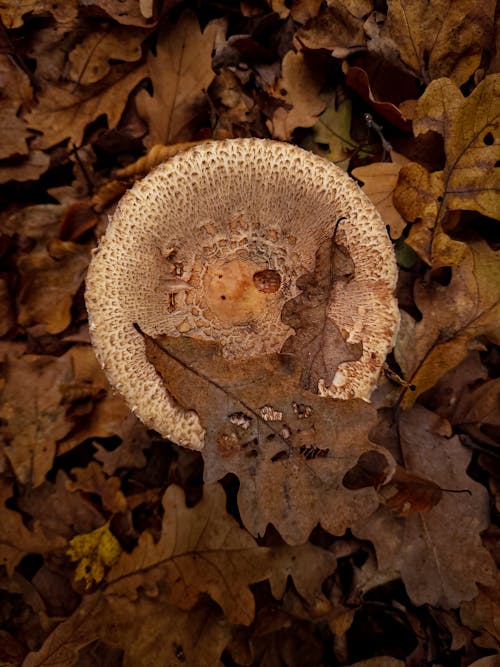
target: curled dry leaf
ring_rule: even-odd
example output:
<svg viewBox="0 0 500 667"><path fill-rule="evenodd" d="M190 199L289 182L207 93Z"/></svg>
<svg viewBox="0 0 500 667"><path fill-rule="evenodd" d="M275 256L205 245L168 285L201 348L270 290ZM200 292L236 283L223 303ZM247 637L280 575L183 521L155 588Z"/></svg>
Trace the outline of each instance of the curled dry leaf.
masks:
<svg viewBox="0 0 500 667"><path fill-rule="evenodd" d="M480 3L471 3L467 0L433 0L423 3L418 0L388 0L388 12L386 21L372 15L365 25L365 29L369 38L367 43L369 50L394 61L427 84L434 79L441 77L450 77L458 85L464 84L480 65L482 53L493 49L495 4L495 0L485 0Z"/></svg>
<svg viewBox="0 0 500 667"><path fill-rule="evenodd" d="M232 472L238 476L240 483L238 506L244 525L254 535L263 535L268 524L272 522L288 544L300 544L306 541L317 522L334 534L342 534L352 522L373 512L380 501L372 485L354 490L347 489L342 482L344 476L364 452L376 450L384 461L384 479L389 478L393 471L390 453L368 442L367 434L374 421L374 410L362 400L340 401L320 397L300 388L301 365L291 357L268 356L236 364L224 360L216 346L179 338L146 339L146 351L168 389L184 404L195 408L207 430L204 457L206 482L213 482Z"/></svg>
<svg viewBox="0 0 500 667"><path fill-rule="evenodd" d="M283 106L279 106L274 112L271 120L267 122L268 128L274 138L288 141L297 127L311 127L316 121L319 114L324 110L326 103L320 96L324 76L318 73L308 62L304 53L297 53L289 51L282 60L282 76L276 83L270 93L275 97L283 102Z"/></svg>
<svg viewBox="0 0 500 667"><path fill-rule="evenodd" d="M46 331L53 334L62 332L71 322L71 308L74 296L81 285L90 259L90 251L87 247L69 242L52 240L46 249L36 250L29 254L20 256L17 264L21 282L17 303L19 324L26 327L38 324L43 325Z"/></svg>
<svg viewBox="0 0 500 667"><path fill-rule="evenodd" d="M478 638L477 642L479 645L497 649L500 645L500 574L497 573L496 580L491 586L479 585L479 590L478 594L474 599L464 602L461 607L460 612L461 619L463 623L473 630L482 634L482 637Z"/></svg>
<svg viewBox="0 0 500 667"><path fill-rule="evenodd" d="M200 109L206 105L206 90L215 76L211 63L211 54L215 43L225 32L225 21L216 19L210 22L202 33L196 16L190 12L184 12L177 24L168 23L159 36L156 56L150 54L148 58L148 73L153 85L153 96L141 90L136 99L138 112L148 123L149 129L148 145L169 144L190 140L193 132L193 126L198 120Z"/></svg>
<svg viewBox="0 0 500 667"><path fill-rule="evenodd" d="M145 3L134 0L79 0L80 7L89 7L96 6L103 10L109 16L120 24L141 27L147 27L155 24L152 19L152 16L146 17L141 11Z"/></svg>
<svg viewBox="0 0 500 667"><path fill-rule="evenodd" d="M70 23L77 16L78 8L78 4L77 0L55 0L48 5L44 0L23 0L19 2L3 2L0 8L0 18L7 29L18 28L22 26L26 18L33 16L42 16L49 12L57 21Z"/></svg>
<svg viewBox="0 0 500 667"><path fill-rule="evenodd" d="M116 170L115 175L119 178L136 177L144 175L163 162L169 159L178 153L198 144L205 143L212 140L200 140L198 141L181 142L170 145L156 144L149 150L147 154L139 159L123 168Z"/></svg>
<svg viewBox="0 0 500 667"><path fill-rule="evenodd" d="M398 182L398 178L401 168L408 164L409 160L392 150L391 155L392 162L380 162L356 168L352 171L352 175L363 183L362 189L376 207L385 223L390 226L390 235L393 240L398 239L406 226L406 222L396 208L393 202L393 195Z"/></svg>
<svg viewBox="0 0 500 667"><path fill-rule="evenodd" d="M369 540L374 544L380 569L399 572L405 584L408 594L416 605L427 603L447 608L457 607L464 600L471 600L477 593L476 581L491 585L494 564L487 550L482 546L480 534L489 524L488 494L484 487L467 476L465 471L471 459L471 453L461 445L457 436L449 439L436 434L436 415L419 406L415 406L412 411L401 414L399 426L400 443L407 469L433 481L443 488L463 491L457 494L445 492L437 506L422 514L413 514L405 518L399 518L388 508L380 509L367 521L353 528L356 537Z"/></svg>
<svg viewBox="0 0 500 667"><path fill-rule="evenodd" d="M485 336L495 343L500 343L500 257L483 241L477 241L466 247L464 259L460 265L452 268L452 276L449 285L416 283L414 296L416 305L422 314L422 320L417 323L407 313L402 319L400 334L395 346L395 357L403 372L406 380L415 387L415 391L403 390L402 405L407 408L411 406L419 395L434 385L443 375L461 362L467 355L470 343L481 336Z"/></svg>
<svg viewBox="0 0 500 667"><path fill-rule="evenodd" d="M474 90L468 98L464 98L455 83L448 79L438 79L430 84L418 102L413 123L416 136L431 130L443 135L446 163L443 171L430 173L418 163L411 163L401 169L398 185L394 194L394 201L398 210L409 221L413 222L407 242L425 262L434 267L458 264L463 258L465 247L463 243L451 239L446 232L446 216L449 211L474 210L494 219L500 209L500 198L497 187L497 174L496 164L500 158L498 131L498 121L500 114L500 75L492 75L485 78Z"/></svg>
<svg viewBox="0 0 500 667"><path fill-rule="evenodd" d="M0 565L5 567L9 576L13 575L15 568L24 557L29 554L44 554L65 547L66 540L58 535L44 530L38 521L34 522L31 530L24 525L22 513L6 507L5 503L11 496L13 492L9 483L5 480L0 482L0 522L2 534L0 546Z"/></svg>
<svg viewBox="0 0 500 667"><path fill-rule="evenodd" d="M104 473L102 468L96 462L92 462L84 468L79 468L73 469L71 473L76 481L68 481L66 486L69 491L82 491L87 493L94 494L100 498L104 508L113 513L122 512L126 509L127 505L126 499L120 489L121 481L116 477L107 478Z"/></svg>

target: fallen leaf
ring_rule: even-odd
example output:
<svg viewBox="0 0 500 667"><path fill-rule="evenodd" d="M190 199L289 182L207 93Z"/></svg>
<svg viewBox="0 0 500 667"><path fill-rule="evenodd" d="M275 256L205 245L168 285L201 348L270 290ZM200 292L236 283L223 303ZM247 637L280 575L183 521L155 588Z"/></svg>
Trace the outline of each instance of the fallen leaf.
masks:
<svg viewBox="0 0 500 667"><path fill-rule="evenodd" d="M16 159L7 161L3 161L0 165L0 183L4 183L10 181L18 181L22 182L32 180L37 180L49 168L50 160L48 155L40 151L32 150L26 158ZM12 130L18 139L20 133L16 130ZM5 125L1 126L5 129Z"/></svg>
<svg viewBox="0 0 500 667"><path fill-rule="evenodd" d="M62 83L49 85L38 95L38 104L29 112L24 114L23 118L29 127L42 133L31 145L43 149L51 147L69 138L75 145L80 145L87 125L104 113L107 118L109 128L115 127L120 119L129 95L137 84L147 76L146 68L142 65L130 71L130 65L116 65L108 76L97 84L89 87L76 86L72 83Z"/></svg>
<svg viewBox="0 0 500 667"><path fill-rule="evenodd" d="M500 642L500 576L497 572L496 583L490 586L478 584L479 592L475 598L462 604L460 611L460 615L462 622L476 632L481 632L482 636L479 642L481 646L498 649ZM490 641L488 641L488 635L490 635Z"/></svg>
<svg viewBox="0 0 500 667"><path fill-rule="evenodd" d="M93 31L86 35L69 53L68 60L70 65L69 78L79 85L87 85L95 83L108 75L111 70L110 60L117 61L133 62L140 59L142 54L141 45L147 34L144 30L136 28L124 28L119 25L112 25L106 29Z"/></svg>
<svg viewBox="0 0 500 667"><path fill-rule="evenodd" d="M239 477L238 507L244 525L254 535L263 535L269 523L273 524L288 544L303 544L317 523L333 534L342 534L352 522L373 512L380 501L373 487L354 490L346 489L342 482L344 475L365 451L377 450L385 461L385 474L388 479L393 470L391 455L368 442L367 434L374 420L374 412L366 402L359 400L346 401L323 398L300 388L301 367L290 357L267 357L245 361L243 366L225 361L216 346L189 339L158 339L157 344L146 337L146 351L169 390L184 405L195 409L207 431L203 456L205 463L205 481L211 483L231 472Z"/></svg>
<svg viewBox="0 0 500 667"><path fill-rule="evenodd" d="M405 518L398 518L388 508L381 508L366 521L353 528L354 535L362 539L368 539L374 544L380 569L399 572L414 605L427 604L447 608L457 608L463 600L471 600L477 593L476 581L490 585L495 566L487 550L482 546L480 534L489 524L487 490L467 476L466 471L472 454L461 445L458 437L448 438L435 434L436 415L418 405L400 416L399 430L405 465L411 472L431 480L444 489L453 488L463 493L444 493L439 504L423 514L413 514Z"/></svg>
<svg viewBox="0 0 500 667"><path fill-rule="evenodd" d="M104 518L85 495L79 491L71 492L67 489L68 476L62 471L58 471L56 477L55 484L46 480L43 484L35 488L24 489L23 493L18 496L17 503L21 511L28 515L48 533L61 536L68 540L76 534L88 533L102 525Z"/></svg>
<svg viewBox="0 0 500 667"><path fill-rule="evenodd" d="M387 20L370 20L364 25L369 38L367 45L370 51L380 54L399 63L404 68L427 84L438 77L450 77L458 85L464 84L480 65L483 52L492 50L494 31L495 1L486 0L480 4L471 3L466 0L455 0L452 4L447 0L431 0L425 4L417 0L388 0Z"/></svg>
<svg viewBox="0 0 500 667"><path fill-rule="evenodd" d="M71 425L66 416L66 406L62 404L61 385L71 377L71 359L67 354L60 358L48 356L25 355L19 359L12 356L7 357L5 371L6 384L0 395L0 437L3 449L21 483L36 486L43 482L46 474L52 467L57 441L69 432Z"/></svg>
<svg viewBox="0 0 500 667"><path fill-rule="evenodd" d="M14 65L7 55L1 54L0 59L0 87L2 91L0 98L0 126L2 130L2 140L0 144L0 159L27 155L29 151L27 144L27 140L31 135L26 124L17 114L23 106L31 100L33 95L27 75ZM0 5L0 16L2 16L2 10Z"/></svg>
<svg viewBox="0 0 500 667"><path fill-rule="evenodd" d="M495 343L500 342L500 257L483 241L476 241L466 246L464 259L459 266L453 267L451 280L447 287L433 282L426 284L420 281L415 284L415 302L422 315L421 321L417 323L408 314L403 318L400 333L395 345L395 356L407 382L416 388L412 391L404 387L401 402L403 407L408 408L414 403L418 396L431 387L447 372L460 363L468 354L470 342L483 335Z"/></svg>
<svg viewBox="0 0 500 667"><path fill-rule="evenodd" d="M500 157L500 152L496 138L500 108L500 75L492 75L485 78L474 90L468 98L464 98L455 83L448 79L439 79L432 82L418 102L414 119L414 131L417 136L431 130L443 135L447 163L443 171L431 173L417 163L411 163L401 169L398 184L394 194L395 205L405 219L413 223L406 241L424 261L434 267L459 264L463 257L465 248L463 243L451 239L446 231L446 218L449 211L474 210L493 219L500 209L500 199L496 186L496 163Z"/></svg>
<svg viewBox="0 0 500 667"><path fill-rule="evenodd" d="M281 19L285 19L291 16L296 21L301 24L305 23L310 19L316 17L322 4L321 0L293 0L293 2L288 2L285 0L265 0L271 9L279 15Z"/></svg>
<svg viewBox="0 0 500 667"><path fill-rule="evenodd" d="M328 3L328 7L324 7L318 16L307 23L307 25L297 31L295 38L301 46L310 49L329 49L335 58L344 58L349 55L365 48L366 39L363 27L364 17L372 11L372 3L368 0L345 0L333 3Z"/></svg>
<svg viewBox="0 0 500 667"><path fill-rule="evenodd" d="M231 638L232 630L216 605L207 600L188 611L180 610L168 602L168 596L162 594L152 600L142 596L134 602L121 598L108 598L105 619L100 635L107 642L124 650L123 667L156 667L160 665L167 667L174 667L184 664L199 667L222 667L220 660L222 653Z"/></svg>
<svg viewBox="0 0 500 667"><path fill-rule="evenodd" d="M184 12L176 25L168 22L159 36L156 56L150 54L148 58L148 72L153 85L153 95L141 90L136 98L137 109L141 117L147 121L149 128L148 147L158 143L171 144L191 139L193 127L202 108L207 105L205 92L215 76L211 63L211 54L215 43L225 31L225 20L212 20L201 33L197 17L192 12Z"/></svg>
<svg viewBox="0 0 500 667"><path fill-rule="evenodd" d="M78 563L75 572L75 581L84 580L86 589L90 589L95 583L99 583L103 580L107 568L111 567L118 559L122 551L119 543L110 530L109 521L102 526L87 534L77 535L70 540L66 553L71 560Z"/></svg>
<svg viewBox="0 0 500 667"><path fill-rule="evenodd" d="M395 240L399 238L406 226L406 222L395 207L393 201L393 196L398 180L400 169L410 162L403 156L392 150L391 155L392 162L380 162L356 168L352 171L352 175L363 183L362 189L376 207L384 222L389 225L391 238Z"/></svg>
<svg viewBox="0 0 500 667"><path fill-rule="evenodd" d="M13 493L10 484L4 479L0 484L0 524L2 528L2 534L0 546L0 564L5 567L8 575L12 576L16 567L23 558L29 554L45 554L63 548L67 541L58 535L45 531L37 521L33 522L32 531L24 526L22 514L12 509L7 508L5 503Z"/></svg>
<svg viewBox="0 0 500 667"><path fill-rule="evenodd" d="M276 108L271 119L266 123L274 139L289 140L294 130L298 127L312 127L327 104L320 95L323 82L323 75L318 76L318 72L309 64L305 55L301 52L297 53L289 51L282 60L282 76L268 92L285 104Z"/></svg>
<svg viewBox="0 0 500 667"><path fill-rule="evenodd" d="M113 513L123 512L127 507L127 502L125 497L120 489L121 483L117 477L107 477L100 466L96 462L92 462L84 468L76 468L71 471L74 481L68 481L66 485L69 491L82 491L87 493L94 494L99 497L105 509Z"/></svg>
<svg viewBox="0 0 500 667"><path fill-rule="evenodd" d="M69 22L77 16L77 0L55 0L48 5L44 0L19 0L16 2L9 2L8 0L0 3L0 18L7 29L19 28L24 24L24 17L29 15L38 16L45 15L48 11L59 22Z"/></svg>
<svg viewBox="0 0 500 667"><path fill-rule="evenodd" d="M212 140L199 140L201 141L183 142L177 143L170 145L157 144L152 147L145 156L121 169L117 170L115 175L119 178L137 177L146 174L161 163L169 159L178 153L200 144L205 143Z"/></svg>
<svg viewBox="0 0 500 667"><path fill-rule="evenodd" d="M338 367L342 362L359 360L362 353L362 343L349 343L336 323L329 315L329 305L332 298L331 291L334 284L341 292L354 277L354 265L346 249L332 239L321 245L316 255L315 269L313 273L297 279L297 287L301 290L300 294L286 303L282 312L282 322L294 329L295 333L286 340L281 350L282 354L291 354L297 357L302 370L300 384L306 390L316 392L321 379L326 386L331 386Z"/></svg>
<svg viewBox="0 0 500 667"><path fill-rule="evenodd" d="M318 118L312 129L315 142L321 144L328 146L328 150L322 155L345 170L347 170L352 154L358 148L358 144L353 140L350 134L352 109L352 105L350 99L345 99L337 107L335 97L330 104Z"/></svg>
<svg viewBox="0 0 500 667"><path fill-rule="evenodd" d="M71 308L74 296L81 285L90 259L90 251L87 247L69 242L54 240L49 243L48 248L20 256L17 264L20 277L20 286L17 303L19 324L26 327L41 323L49 333L58 333L67 328L71 321Z"/></svg>
<svg viewBox="0 0 500 667"><path fill-rule="evenodd" d="M248 586L262 578L262 572L267 550L258 546L250 535L239 527L236 521L225 512L225 494L219 485L204 486L203 500L191 510L185 506L184 493L179 487L169 486L163 498L164 518L162 534L158 542L154 542L151 535L146 532L141 535L138 545L131 554L123 554L107 576L107 594L137 596L136 590L140 587L153 593L160 581L168 588L170 600L181 609L189 610L196 604L201 593L206 593L221 606L230 622L248 624L253 620L254 600Z"/></svg>
<svg viewBox="0 0 500 667"><path fill-rule="evenodd" d="M399 129L405 132L411 131L411 119L406 116L403 109L408 108L408 100L404 107L399 107L390 102L376 99L371 89L370 83L367 72L360 67L353 67L346 65L343 69L346 74L346 84L360 95L365 101L369 103L372 109L383 118Z"/></svg>
<svg viewBox="0 0 500 667"><path fill-rule="evenodd" d="M96 6L102 9L109 16L115 20L120 24L142 27L152 26L155 23L151 16L144 16L141 10L144 4L143 2L137 2L137 0L79 0L79 5L83 7L92 7Z"/></svg>

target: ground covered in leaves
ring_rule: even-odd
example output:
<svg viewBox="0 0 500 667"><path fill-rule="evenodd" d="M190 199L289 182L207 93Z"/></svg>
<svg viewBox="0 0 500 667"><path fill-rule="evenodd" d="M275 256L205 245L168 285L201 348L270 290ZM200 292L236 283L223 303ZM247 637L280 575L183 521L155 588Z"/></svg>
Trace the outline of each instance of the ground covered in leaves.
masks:
<svg viewBox="0 0 500 667"><path fill-rule="evenodd" d="M178 0L24 0L0 3L0 335L0 664L7 667L165 666L290 667L440 665L489 667L497 664L500 644L499 548L500 430L500 281L498 211L500 61L495 43L495 1L251 0L192 3ZM114 205L130 185L158 163L195 142L254 136L293 142L336 163L355 177L381 212L394 243L399 269L400 333L371 403L323 400L300 384L301 360L284 366L278 356L246 367L247 385L228 378L210 346L177 340L147 340L148 355L176 395L190 390L189 373L205 378L199 391L184 398L196 408L207 431L207 447L201 455L167 442L141 424L108 385L90 346L83 296L86 268ZM256 414L262 401L275 407L264 428L249 422L242 405ZM221 431L220 398L231 411L231 429Z"/></svg>

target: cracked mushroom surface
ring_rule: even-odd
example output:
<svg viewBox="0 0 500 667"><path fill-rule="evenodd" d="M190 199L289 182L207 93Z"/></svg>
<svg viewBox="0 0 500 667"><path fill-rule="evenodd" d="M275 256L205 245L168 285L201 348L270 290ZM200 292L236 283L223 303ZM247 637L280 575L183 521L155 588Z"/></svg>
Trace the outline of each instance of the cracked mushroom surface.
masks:
<svg viewBox="0 0 500 667"><path fill-rule="evenodd" d="M238 139L203 144L178 155L153 170L121 199L90 265L86 283L86 297L92 341L99 361L110 381L144 423L175 442L194 449L203 448L204 431L197 414L177 404L146 357L144 340L136 325L147 335L185 336L219 343L227 360L241 361L251 357L279 352L295 331L281 320L283 306L301 292L296 280L314 270L317 249L332 237L347 250L354 265L354 279L332 287L327 312L348 343L361 343L361 357L339 365L332 382L318 381L318 394L339 399L369 398L397 332L398 312L394 295L397 273L393 250L380 215L354 181L335 165L296 146L264 139Z"/></svg>

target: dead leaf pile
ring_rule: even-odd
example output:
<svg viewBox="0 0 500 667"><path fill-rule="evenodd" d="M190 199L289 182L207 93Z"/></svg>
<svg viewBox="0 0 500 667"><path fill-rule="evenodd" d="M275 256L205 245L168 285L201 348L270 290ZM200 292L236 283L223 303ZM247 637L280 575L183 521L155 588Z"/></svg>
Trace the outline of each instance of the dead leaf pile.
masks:
<svg viewBox="0 0 500 667"><path fill-rule="evenodd" d="M0 664L8 667L141 666L314 667L324 665L494 665L500 652L498 580L500 488L500 264L498 252L499 62L494 2L369 0L252 0L197 3L148 0L0 1ZM115 205L127 188L159 163L198 143L238 137L260 137L296 143L349 171L376 205L394 242L399 268L400 332L370 405L361 400L337 401L317 396L318 377L333 378L339 365L363 354L325 314L324 302L356 280L349 254L331 238L318 247L315 267L296 282L300 293L285 305L281 317L293 332L280 354L239 364L225 362L219 346L185 338L144 338L148 357L179 402L196 410L207 435L202 454L166 442L139 422L109 385L92 351L83 296L86 269Z"/></svg>

